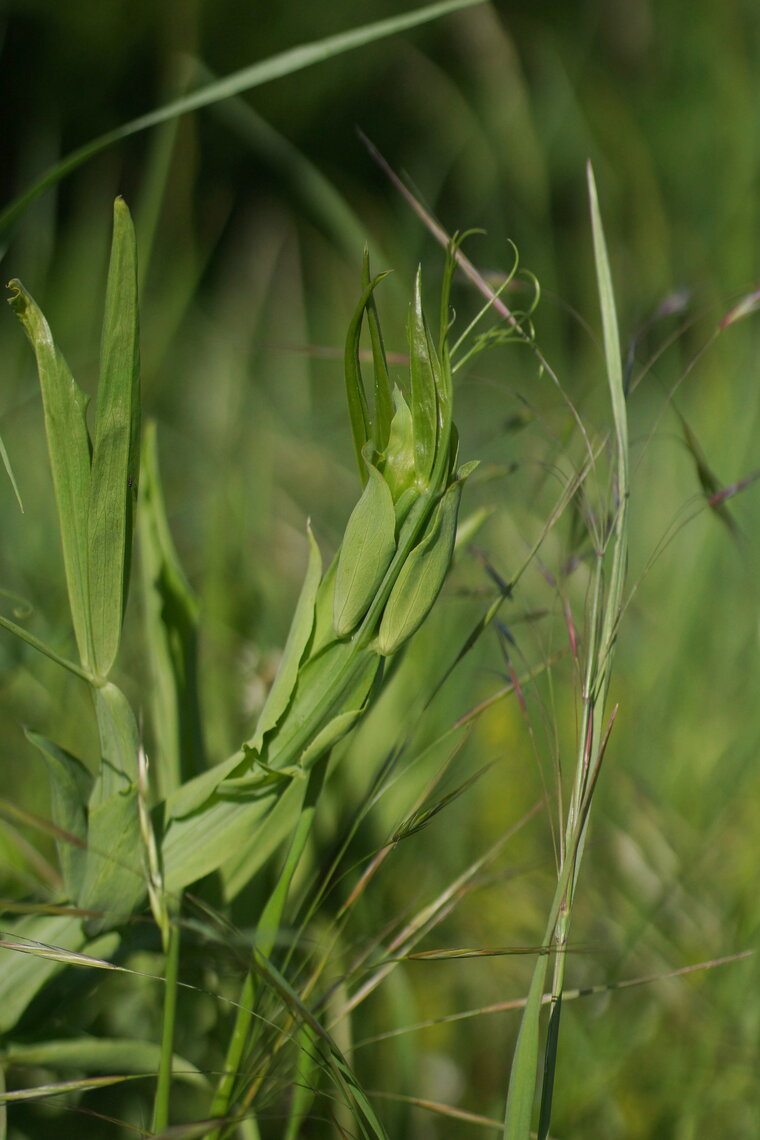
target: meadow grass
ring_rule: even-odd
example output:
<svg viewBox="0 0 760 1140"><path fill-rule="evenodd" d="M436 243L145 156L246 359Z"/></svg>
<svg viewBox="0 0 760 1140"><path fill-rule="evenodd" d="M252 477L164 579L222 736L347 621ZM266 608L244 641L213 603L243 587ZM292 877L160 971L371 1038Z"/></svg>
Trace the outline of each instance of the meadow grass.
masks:
<svg viewBox="0 0 760 1140"><path fill-rule="evenodd" d="M385 628L382 684L366 679L380 656L365 645L323 673L310 659L313 621L345 638L392 597L376 566L393 564L402 480L382 478L374 419L389 428L386 388L362 406L358 374L404 382L412 355L429 460L443 379L420 362L445 359L441 336L403 330L416 262L423 259L424 310L435 314L441 264L411 211L373 206L373 270L400 267L377 291L389 367L384 366L370 280L361 280L357 214L318 168L239 103L221 123L279 173L287 197L236 219L232 249L180 211L154 228L162 204L191 192L181 136L165 133L153 154L152 200L137 200L144 401L150 412L135 480L134 269L125 211L119 205L91 454L83 430L85 396L70 384L28 295L16 291L51 390L62 375L71 400L61 408L44 401L63 536L64 566L50 559L55 521L28 351L8 317L3 333L10 384L2 432L27 516L20 518L8 483L3 702L14 791L3 803L6 898L3 1061L11 1086L7 1135L160 1133L172 1122L178 1135L483 1135L698 1136L753 1129L757 1014L752 958L732 959L755 946L756 686L755 327L749 218L729 207L753 179L739 44L710 58L720 100L703 102L705 128L730 121L737 145L694 186L693 164L656 177L672 138L642 94L640 128L627 108L625 71L614 80L585 42L532 22L513 33L487 7L462 16L448 59L410 47L400 69L409 90L426 89L408 113L437 140L413 171L429 200L455 186L446 216L489 225L465 250L509 310L532 308L532 280L511 274L506 225L542 284L542 302L507 346L492 337L453 377L463 457L482 460L463 493L456 547L442 515L434 516L406 582L434 585L453 554L453 580L398 654L418 601L409 594ZM81 202L58 234L41 198L18 227L6 265L32 286L77 377L93 377L108 241L109 168L84 166L76 184ZM580 211L582 159L594 155L613 268L607 269L599 216ZM686 74L688 52L741 16L734 4L704 28L695 19L674 63ZM350 318L351 433L335 355ZM461 330L482 305L458 274L451 292ZM122 625L133 494L140 552ZM560 315L555 290L593 325L602 292L601 339ZM339 605L319 600L320 556L339 582ZM426 512L456 475L449 450ZM33 754L50 780L51 802L29 772ZM673 283L694 282L697 301L672 293ZM116 391L108 348L121 338ZM273 761L252 759L284 732ZM328 752L302 755L319 731Z"/></svg>

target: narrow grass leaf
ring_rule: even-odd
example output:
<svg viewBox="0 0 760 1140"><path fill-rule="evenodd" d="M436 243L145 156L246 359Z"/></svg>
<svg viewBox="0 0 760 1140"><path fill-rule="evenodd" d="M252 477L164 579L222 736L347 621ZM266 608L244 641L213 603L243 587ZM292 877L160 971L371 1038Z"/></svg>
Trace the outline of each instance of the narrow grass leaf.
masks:
<svg viewBox="0 0 760 1140"><path fill-rule="evenodd" d="M341 638L354 630L366 612L383 578L395 551L395 513L392 495L387 483L376 467L367 462L368 481L348 521L340 551L334 593L334 625L336 634Z"/></svg>
<svg viewBox="0 0 760 1140"><path fill-rule="evenodd" d="M205 770L205 752L197 683L199 604L184 575L169 530L159 474L156 426L152 421L146 428L142 453L137 519L142 589L143 622L150 680L148 699L155 743L151 763L157 793L164 799L185 781Z"/></svg>
<svg viewBox="0 0 760 1140"><path fill-rule="evenodd" d="M543 954L536 963L522 1019L512 1063L509 1082L503 1135L505 1140L529 1140L531 1120L535 1095L539 1049L539 1022L549 957Z"/></svg>
<svg viewBox="0 0 760 1140"><path fill-rule="evenodd" d="M297 1042L299 1050L296 1072L286 1125L282 1140L297 1140L314 1101L319 1070L316 1055L313 1033L307 1026L302 1026L297 1035Z"/></svg>
<svg viewBox="0 0 760 1140"><path fill-rule="evenodd" d="M56 845L67 896L71 900L77 899L82 888L87 857L85 847L87 832L86 804L92 788L93 779L90 773L79 760L43 736L26 728L26 737L39 751L45 761L51 793L51 811L53 822L81 844L58 838Z"/></svg>
<svg viewBox="0 0 760 1140"><path fill-rule="evenodd" d="M627 487L628 449L627 426L622 359L612 279L593 170L589 162L587 172L595 262L603 328L606 367L611 397L618 449L617 460L621 469L621 490Z"/></svg>
<svg viewBox="0 0 760 1140"><path fill-rule="evenodd" d="M80 1069L87 1073L105 1070L119 1070L124 1073L135 1074L156 1072L161 1054L160 1046L153 1042L130 1038L83 1037L74 1039L49 1040L28 1044L11 1042L6 1046L3 1056L6 1063L38 1067L71 1068ZM173 1072L180 1078L206 1086L209 1081L189 1059L174 1054L172 1061Z"/></svg>
<svg viewBox="0 0 760 1140"><path fill-rule="evenodd" d="M23 325L35 353L41 389L49 454L63 550L64 563L72 620L82 665L89 671L93 666L92 634L90 620L88 561L88 540L86 506L90 491L90 443L86 421L88 398L77 384L53 339L51 331L40 309L18 280L12 280L9 287L14 291L10 303Z"/></svg>
<svg viewBox="0 0 760 1140"><path fill-rule="evenodd" d="M360 1129L363 1136L373 1137L377 1140L388 1140L387 1134L381 1124L364 1090L334 1039L315 1017L284 977L263 954L254 949L254 964L263 981L280 997L300 1023L312 1030L316 1041L325 1051L335 1079L350 1099L357 1113L354 1122Z"/></svg>
<svg viewBox="0 0 760 1140"><path fill-rule="evenodd" d="M485 2L483 0L445 0L369 24L308 44L296 47L240 70L135 119L101 136L72 152L53 166L35 183L0 213L0 240L6 239L15 222L38 196L95 155L126 138L172 119L238 94L391 35L397 34L464 8Z"/></svg>
<svg viewBox="0 0 760 1140"><path fill-rule="evenodd" d="M437 424L437 397L433 366L434 351L428 332L422 308L421 285L421 270L418 269L415 284L414 300L409 312L408 325L408 337L410 356L411 403L414 425L415 461L418 479L421 485L427 485L432 470L436 452Z"/></svg>
<svg viewBox="0 0 760 1140"><path fill-rule="evenodd" d="M373 435L371 411L368 404L362 376L360 357L360 343L365 311L374 290L386 274L381 274L369 282L364 288L348 326L344 351L344 369L347 401L355 455L362 485L366 483L368 475L364 452L365 447Z"/></svg>
<svg viewBox="0 0 760 1140"><path fill-rule="evenodd" d="M250 748L261 751L264 736L276 726L289 703L296 684L299 666L314 626L316 596L321 579L322 563L320 551L310 527L308 527L309 556L305 576L277 673L258 721L254 735L248 744Z"/></svg>
<svg viewBox="0 0 760 1140"><path fill-rule="evenodd" d="M371 293L366 307L367 321L370 337L374 375L374 445L377 452L381 452L387 444L393 412L390 378L381 329L374 294ZM369 253L365 246L362 275L362 283L365 288L370 284Z"/></svg>
<svg viewBox="0 0 760 1140"><path fill-rule="evenodd" d="M110 673L119 645L131 557L133 515L138 485L140 409L136 238L129 211L121 197L114 204L112 244L103 324L96 421L91 474L88 525L89 551L89 577L95 671L105 678Z"/></svg>

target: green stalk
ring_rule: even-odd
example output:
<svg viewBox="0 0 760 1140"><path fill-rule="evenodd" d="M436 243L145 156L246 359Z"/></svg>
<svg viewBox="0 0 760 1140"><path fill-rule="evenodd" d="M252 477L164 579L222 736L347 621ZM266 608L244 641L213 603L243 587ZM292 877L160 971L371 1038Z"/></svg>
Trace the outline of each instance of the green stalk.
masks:
<svg viewBox="0 0 760 1140"><path fill-rule="evenodd" d="M586 836L591 798L606 744L604 716L611 675L613 655L622 603L627 556L627 528L629 488L627 415L623 386L619 338L610 270L593 172L590 165L587 170L596 268L604 335L605 353L617 448L616 472L618 505L613 533L609 580L605 592L604 569L604 550L599 551L590 624L591 640L583 699L585 704L574 785L567 821L565 856L573 859L565 896L560 905L554 937L557 951L555 961L537 1140L547 1140L550 1126L567 942L571 920L573 899Z"/></svg>
<svg viewBox="0 0 760 1140"><path fill-rule="evenodd" d="M604 726L605 706L610 682L613 656L622 606L627 553L629 487L627 419L620 348L610 270L592 169L587 168L595 261L604 337L605 359L616 441L616 461L613 490L616 506L614 529L600 540L596 554L593 593L588 623L589 641L582 699L583 713L574 781L567 817L558 879L544 936L544 945L552 945L555 953L548 1032L545 1047L538 1139L547 1140L550 1125L566 955L574 894L583 852L592 797L607 742ZM539 1023L548 963L544 957L536 964L510 1072L503 1140L529 1140L539 1051Z"/></svg>
<svg viewBox="0 0 760 1140"><path fill-rule="evenodd" d="M314 766L310 773L302 808L279 879L260 917L251 964L243 985L224 1067L211 1108L212 1117L222 1117L228 1114L236 1079L245 1057L251 1046L253 1013L257 989L257 971L255 961L257 953L269 957L274 947L291 884L309 837L326 773L329 754L325 754ZM208 1140L221 1140L226 1126L222 1125L209 1134Z"/></svg>
<svg viewBox="0 0 760 1140"><path fill-rule="evenodd" d="M165 974L162 1036L161 1051L153 1113L152 1131L157 1134L166 1129L169 1123L169 1107L171 1087L173 1050L176 1013L180 936L180 924L172 922L169 927Z"/></svg>

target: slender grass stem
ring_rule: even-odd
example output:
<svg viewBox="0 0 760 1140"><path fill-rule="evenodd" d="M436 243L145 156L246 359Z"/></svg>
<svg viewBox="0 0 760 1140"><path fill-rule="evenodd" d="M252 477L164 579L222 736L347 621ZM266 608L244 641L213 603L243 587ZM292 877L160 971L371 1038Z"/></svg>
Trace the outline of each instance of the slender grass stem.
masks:
<svg viewBox="0 0 760 1140"><path fill-rule="evenodd" d="M180 924L172 922L169 928L165 975L163 1018L161 1053L154 1106L152 1128L155 1133L161 1133L169 1125L169 1116L174 1035L176 1016L177 992L180 940Z"/></svg>
<svg viewBox="0 0 760 1140"><path fill-rule="evenodd" d="M257 990L258 973L255 962L256 955L270 956L275 944L293 878L301 859L310 834L327 769L329 754L325 754L311 770L302 808L278 881L260 917L251 966L243 984L224 1068L211 1108L212 1116L220 1117L228 1114L234 1093L235 1083L246 1056L254 1045L253 1013ZM223 1125L209 1134L209 1140L221 1140L225 1130ZM257 1088L255 1084L248 1092L244 1101L249 1103Z"/></svg>

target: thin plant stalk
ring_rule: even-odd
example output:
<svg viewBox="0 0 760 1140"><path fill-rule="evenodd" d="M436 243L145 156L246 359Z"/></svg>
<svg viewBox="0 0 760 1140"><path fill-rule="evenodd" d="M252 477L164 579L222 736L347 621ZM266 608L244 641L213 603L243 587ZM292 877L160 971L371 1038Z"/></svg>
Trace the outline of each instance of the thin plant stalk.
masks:
<svg viewBox="0 0 760 1140"><path fill-rule="evenodd" d="M616 460L613 478L614 520L608 534L597 536L596 560L588 625L589 639L582 697L582 715L574 782L565 828L558 881L547 922L544 943L555 950L548 1031L545 1046L538 1138L545 1140L549 1135L566 956L574 896L584 847L593 794L609 736L609 728L605 728L605 709L623 598L627 557L629 482L627 421L621 356L611 276L593 172L588 165L588 184L595 260L604 338L605 359L615 432ZM539 1022L548 962L544 956L536 964L515 1051L509 1083L503 1136L507 1140L528 1140L535 1092L539 1049Z"/></svg>
<svg viewBox="0 0 760 1140"><path fill-rule="evenodd" d="M154 1133L161 1133L169 1124L169 1116L174 1038L176 1015L180 944L181 940L179 923L173 922L169 925L166 956L161 1053L154 1105L152 1128Z"/></svg>
<svg viewBox="0 0 760 1140"><path fill-rule="evenodd" d="M211 1108L211 1116L222 1117L228 1113L233 1096L236 1079L251 1045L251 1031L259 974L255 962L256 955L270 956L274 947L292 881L308 841L325 778L329 756L327 753L315 764L310 773L302 809L277 883L261 915L256 934L254 954L242 988L224 1067ZM221 1140L225 1126L221 1126L210 1133L209 1140Z"/></svg>
<svg viewBox="0 0 760 1140"><path fill-rule="evenodd" d="M557 952L555 961L538 1134L539 1140L545 1140L549 1133L567 945L572 913L572 904L586 837L591 799L608 737L605 731L605 709L611 675L613 653L622 606L627 554L627 532L629 489L627 420L623 385L622 362L610 270L592 168L588 166L588 180L595 258L604 336L605 355L615 430L617 458L615 475L617 506L612 534L609 579L604 581L605 550L600 551L597 562L590 627L591 642L583 698L584 706L574 787L568 813L565 857L572 851L572 871L558 917L555 935Z"/></svg>

